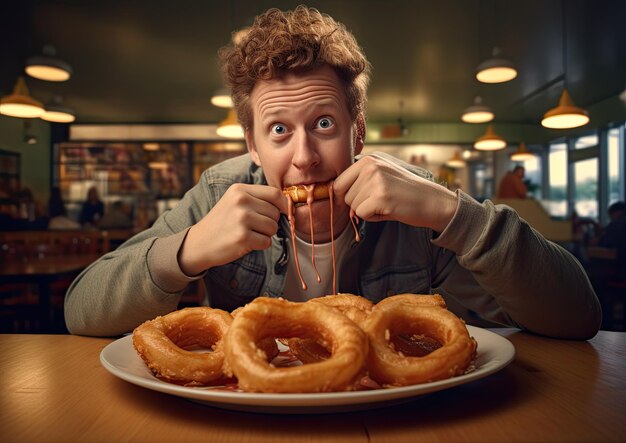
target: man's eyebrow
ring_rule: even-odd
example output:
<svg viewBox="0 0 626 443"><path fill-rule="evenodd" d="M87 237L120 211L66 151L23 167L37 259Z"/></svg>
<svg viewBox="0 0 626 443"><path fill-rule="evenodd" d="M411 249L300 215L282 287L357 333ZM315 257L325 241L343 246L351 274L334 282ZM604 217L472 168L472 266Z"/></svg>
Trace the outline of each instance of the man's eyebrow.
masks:
<svg viewBox="0 0 626 443"><path fill-rule="evenodd" d="M279 117L285 114L288 114L292 112L292 109L288 106L279 105L281 106L276 106L266 111L263 108L266 106L262 106L260 110L261 120L266 121L266 120ZM332 98L325 98L312 104L307 108L311 112L317 112L325 110L331 108L334 110L340 108L340 104L336 100Z"/></svg>

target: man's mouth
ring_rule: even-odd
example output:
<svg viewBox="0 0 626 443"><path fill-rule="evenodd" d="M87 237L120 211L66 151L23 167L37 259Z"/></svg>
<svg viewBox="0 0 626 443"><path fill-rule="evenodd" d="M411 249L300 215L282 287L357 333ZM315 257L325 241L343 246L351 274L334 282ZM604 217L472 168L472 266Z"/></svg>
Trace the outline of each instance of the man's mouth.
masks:
<svg viewBox="0 0 626 443"><path fill-rule="evenodd" d="M302 204L307 203L311 200L312 201L324 200L329 198L330 189L333 182L329 181L330 182L302 185L304 184L290 186L283 189L283 194L289 196L295 204Z"/></svg>

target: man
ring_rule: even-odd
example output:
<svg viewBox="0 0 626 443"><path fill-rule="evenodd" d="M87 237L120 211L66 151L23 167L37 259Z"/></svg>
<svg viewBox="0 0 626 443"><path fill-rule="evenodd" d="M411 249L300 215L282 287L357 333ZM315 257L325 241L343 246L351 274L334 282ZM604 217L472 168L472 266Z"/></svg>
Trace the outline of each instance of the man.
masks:
<svg viewBox="0 0 626 443"><path fill-rule="evenodd" d="M508 171L502 179L500 183L497 195L499 199L512 198L524 199L527 195L527 187L523 181L525 174L525 167L517 165L512 171Z"/></svg>
<svg viewBox="0 0 626 443"><path fill-rule="evenodd" d="M363 147L365 132L364 118L369 65L353 36L341 24L311 8L299 7L291 13L272 9L258 17L242 39L221 52L225 73L250 153L205 170L200 180L174 209L162 215L151 228L136 236L85 270L68 289L65 312L68 329L75 334L115 335L130 331L143 321L176 309L182 292L191 281L202 280L207 290L209 305L229 311L261 295L301 300L332 292L332 264L320 264L318 284L310 254L326 255L333 237L337 262L337 292L359 294L376 302L388 295L402 293L441 293L451 309L471 323L512 325L554 337L591 338L600 325L599 303L580 265L570 254L540 236L507 207L496 207L488 201L483 206L461 191L454 193L432 182L429 172L381 154L357 158ZM334 198L291 207L281 190L292 185L316 185L334 180ZM290 237L288 214L295 223L295 247ZM300 284L297 256L307 288ZM356 219L357 241L350 225Z"/></svg>

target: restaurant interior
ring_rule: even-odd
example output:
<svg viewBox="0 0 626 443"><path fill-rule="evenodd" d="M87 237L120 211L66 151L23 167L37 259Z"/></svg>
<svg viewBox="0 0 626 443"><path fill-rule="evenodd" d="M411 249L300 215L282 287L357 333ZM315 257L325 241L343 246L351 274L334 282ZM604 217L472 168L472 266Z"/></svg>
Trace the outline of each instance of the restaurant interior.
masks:
<svg viewBox="0 0 626 443"><path fill-rule="evenodd" d="M63 298L70 283L87 265L151 224L159 215L176 205L205 169L247 151L218 67L217 51L269 6L292 10L300 1L226 0L219 2L25 0L0 4L0 333L66 333L63 317ZM512 206L534 229L574 254L588 273L604 308L603 330L626 331L626 251L617 246L602 244L602 235L613 218L612 205L626 199L626 3L620 0L403 0L383 2L372 0L315 0L307 3L343 22L356 36L373 66L369 94L364 153L381 151L432 171L436 181L452 189L462 189L475 198ZM525 167L526 196L513 198L499 195L499 182L516 166ZM195 306L205 298L201 287L192 284L181 299L181 306ZM95 191L103 209L90 215L84 210L89 193ZM61 213L51 213L55 197L63 205Z"/></svg>

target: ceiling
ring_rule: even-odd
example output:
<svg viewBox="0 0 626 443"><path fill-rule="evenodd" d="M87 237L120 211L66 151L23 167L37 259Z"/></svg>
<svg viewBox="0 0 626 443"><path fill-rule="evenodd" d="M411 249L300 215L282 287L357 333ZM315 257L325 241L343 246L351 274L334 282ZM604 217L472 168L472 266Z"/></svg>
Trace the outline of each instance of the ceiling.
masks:
<svg viewBox="0 0 626 443"><path fill-rule="evenodd" d="M489 0L320 0L307 3L343 22L358 38L373 66L367 120L384 124L402 117L405 122L458 122L462 112L478 94L496 112L496 123L538 123L543 113L557 103L565 80L576 104L588 108L620 94L626 86L626 2L622 0L511 0L507 1ZM0 34L0 95L9 94L28 57L40 52L44 44L55 45L59 57L72 64L74 75L67 83L52 83L26 78L32 95L46 103L54 93L61 93L67 106L76 109L79 123L216 123L225 117L225 110L210 105L211 93L222 86L216 58L217 49L228 42L232 30L248 25L255 15L271 7L293 9L300 1L231 0L61 1L24 1L2 2ZM474 68L490 55L495 45L518 66L519 77L505 84L485 85L474 80Z"/></svg>

